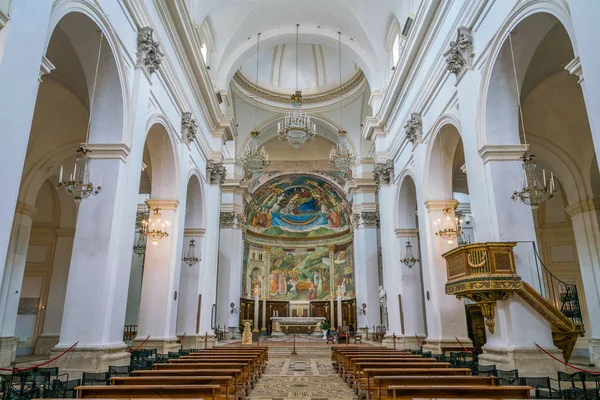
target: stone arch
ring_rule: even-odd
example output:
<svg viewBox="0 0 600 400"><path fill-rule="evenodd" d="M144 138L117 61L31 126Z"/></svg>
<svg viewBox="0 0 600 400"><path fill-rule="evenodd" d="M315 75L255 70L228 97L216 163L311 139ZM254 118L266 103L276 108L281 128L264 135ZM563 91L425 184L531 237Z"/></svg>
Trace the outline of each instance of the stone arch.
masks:
<svg viewBox="0 0 600 400"><path fill-rule="evenodd" d="M424 171L423 192L428 194L428 199L448 199L452 198L452 176L453 170L452 165L457 147L462 140L460 132L459 124L455 123L450 116L446 115L441 118L432 128L434 132L429 141L427 147L427 154Z"/></svg>
<svg viewBox="0 0 600 400"><path fill-rule="evenodd" d="M180 174L178 161L179 157L177 146L178 141L175 131L163 116L156 114L150 117L147 124L148 128L145 142L144 143L144 154L147 155L150 163L147 168L151 183L151 198L156 199L177 199L179 196L179 178Z"/></svg>

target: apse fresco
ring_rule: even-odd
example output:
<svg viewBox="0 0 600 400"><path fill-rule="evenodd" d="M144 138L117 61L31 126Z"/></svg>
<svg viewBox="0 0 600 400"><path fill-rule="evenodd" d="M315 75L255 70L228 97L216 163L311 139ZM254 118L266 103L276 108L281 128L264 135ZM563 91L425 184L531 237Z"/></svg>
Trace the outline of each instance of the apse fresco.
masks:
<svg viewBox="0 0 600 400"><path fill-rule="evenodd" d="M333 262L334 276L334 297L336 289L339 285L344 299L355 297L355 289L352 244L348 244L335 246L332 261L327 247L317 247L313 249L293 249L271 248L269 266L265 257L263 265L254 261L250 262L246 259L244 265L243 293L245 297L251 297L253 287L258 286L262 289L263 284L267 285L268 297L273 300L316 300L329 299L331 292L331 266ZM268 273L267 279L262 278Z"/></svg>
<svg viewBox="0 0 600 400"><path fill-rule="evenodd" d="M253 232L268 236L297 238L325 236L346 230L350 222L351 206L332 184L316 176L298 175L286 175L272 180L260 187L254 194L246 209L248 229Z"/></svg>

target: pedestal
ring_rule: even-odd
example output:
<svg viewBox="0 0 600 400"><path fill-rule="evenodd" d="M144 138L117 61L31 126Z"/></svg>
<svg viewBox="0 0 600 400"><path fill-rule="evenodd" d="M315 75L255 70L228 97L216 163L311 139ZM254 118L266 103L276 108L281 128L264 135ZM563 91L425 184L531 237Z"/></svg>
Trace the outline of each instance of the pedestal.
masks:
<svg viewBox="0 0 600 400"><path fill-rule="evenodd" d="M129 365L130 361L130 355L126 350L125 344L114 344L116 345L98 346L88 346L77 347L59 359L46 366L49 367L59 367L61 372L103 372L108 371L108 366L120 366ZM59 348L58 346L52 349L50 356L51 358L57 356L68 348Z"/></svg>
<svg viewBox="0 0 600 400"><path fill-rule="evenodd" d="M0 337L0 366L5 367L10 366L12 362L16 357L17 337Z"/></svg>
<svg viewBox="0 0 600 400"><path fill-rule="evenodd" d="M176 337L170 337L172 338L153 339L151 338L144 343L141 347L143 349L156 349L158 354L168 354L168 352L173 352L177 351L182 347L178 342L177 344L178 338ZM136 348L144 342L145 338L138 337L133 340L132 344L132 348Z"/></svg>
<svg viewBox="0 0 600 400"><path fill-rule="evenodd" d="M480 365L495 365L497 369L504 370L518 369L519 376L528 377L533 377L537 376L544 377L556 377L556 372L567 370L564 366L551 358L536 348L516 348L513 346L491 346L485 345L483 348L483 354L479 355L478 359ZM556 357L562 359L562 352L556 348L545 349Z"/></svg>

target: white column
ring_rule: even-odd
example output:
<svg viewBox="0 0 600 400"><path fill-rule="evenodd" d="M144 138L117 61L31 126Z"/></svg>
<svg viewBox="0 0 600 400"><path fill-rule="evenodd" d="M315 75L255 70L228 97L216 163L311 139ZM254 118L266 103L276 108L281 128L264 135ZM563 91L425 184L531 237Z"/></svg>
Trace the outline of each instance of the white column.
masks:
<svg viewBox="0 0 600 400"><path fill-rule="evenodd" d="M200 329L199 334L202 336L207 335L213 338L214 334L211 324L213 304L216 304L216 282L219 245L219 224L220 214L221 192L220 186L216 184L212 185L206 184L204 189L206 209L211 211L206 213L206 231L203 242L203 272L202 276L207 278L200 280L201 305L200 316Z"/></svg>
<svg viewBox="0 0 600 400"><path fill-rule="evenodd" d="M599 226L600 214L600 205L597 200L587 200L568 207L566 210L571 218L581 272L590 323L590 326L583 327L589 334L590 361L596 365L600 365L600 256L598 252L600 248ZM580 291L579 296L583 296Z"/></svg>
<svg viewBox="0 0 600 400"><path fill-rule="evenodd" d="M150 76L141 68L135 68L132 101L132 140L130 150L125 144L90 144L94 177L103 174L102 191L98 196L88 198L80 204L67 285L60 340L52 352L54 356L79 340L78 348L68 357L63 357L56 363L62 370L93 371L106 371L109 365L129 364L129 354L124 351L123 334L135 228L143 150L146 136L146 126L150 87ZM93 131L90 137L96 137Z"/></svg>
<svg viewBox="0 0 600 400"><path fill-rule="evenodd" d="M396 189L395 185L381 185L379 189L379 208L381 215L391 216L390 217L381 219L380 223L383 273L383 286L386 293L386 303L388 318L388 328L387 335L402 336L400 313L398 297L402 292L402 278L400 258L400 252L401 248L398 245L395 233L394 218L396 206ZM370 307L372 312L380 311L374 307Z"/></svg>
<svg viewBox="0 0 600 400"><path fill-rule="evenodd" d="M415 349L419 347L419 341L423 341L427 335L425 323L426 319L424 305L425 300L424 296L421 266L421 262L417 261L411 268L399 261L399 268L401 279L402 310L404 330L404 347ZM414 258L420 259L418 229L395 229L396 241L400 260L406 257L406 243L410 241L412 248Z"/></svg>
<svg viewBox="0 0 600 400"><path fill-rule="evenodd" d="M204 338L199 335L198 317L199 309L199 292L200 278L203 273L203 260L204 256L200 253L201 260L197 263L191 266L181 261L181 277L179 287L179 296L178 300L179 304L177 322L177 336L185 336L182 340L182 346L185 348L200 348L203 343ZM202 248L204 232L204 229L184 229L183 251L184 255L189 245L189 241L193 238L195 241L196 249Z"/></svg>
<svg viewBox="0 0 600 400"><path fill-rule="evenodd" d="M258 332L259 324L259 309L260 293L260 289L258 288L254 288L254 312L253 316L254 320L254 328L253 332Z"/></svg>
<svg viewBox="0 0 600 400"><path fill-rule="evenodd" d="M11 5L9 23L1 29L4 42L0 60L0 118L2 125L2 136L3 144L0 150L0 171L4 171L0 176L0 186L3 192L3 200L0 205L0 262L0 268L4 268L8 250L22 174L39 85L40 68L47 40L49 20L53 2L41 2L34 0L15 1ZM0 277L4 273L0 269Z"/></svg>
<svg viewBox="0 0 600 400"><path fill-rule="evenodd" d="M357 327L378 325L381 323L378 309L379 307L379 296L378 251L377 228L378 212L372 212L362 212L361 215L359 225L354 231L354 252L356 295L356 304L360 305L367 304L367 311L366 315L358 315Z"/></svg>
<svg viewBox="0 0 600 400"><path fill-rule="evenodd" d="M171 226L168 230L169 236L165 237L154 244L148 239L146 251L137 337L134 341L134 347L150 336L149 340L142 346L146 348L157 348L159 353L165 353L178 349L176 333L177 305L181 262L178 256L180 239L179 230L179 202L175 200L159 200L151 199L147 201L150 210L160 209L163 221L168 221Z"/></svg>
<svg viewBox="0 0 600 400"><path fill-rule="evenodd" d="M134 254L132 258L130 277L128 292L125 325L138 325L142 285L145 253L140 255ZM136 233L136 239L138 234L140 233Z"/></svg>
<svg viewBox="0 0 600 400"><path fill-rule="evenodd" d="M467 327L464 303L453 296L445 295L445 286L447 279L446 264L442 254L456 247L456 243L448 244L446 240L434 235L434 223L437 219L444 220L443 210L447 208L454 208L458 202L453 199L445 200L429 200L425 202L426 212L420 212L425 218L420 219L421 226L419 232L425 232L425 244L422 243L422 249L426 249L427 253L423 263L426 286L426 308L428 335L426 347L435 350L444 344L458 345L456 338L466 345L471 343L467 333Z"/></svg>
<svg viewBox="0 0 600 400"><path fill-rule="evenodd" d="M336 290L337 302L337 311L338 327L343 326L343 315L342 306L343 308L342 302L343 298L342 297L342 292L340 287L338 286Z"/></svg>
<svg viewBox="0 0 600 400"><path fill-rule="evenodd" d="M25 267L33 217L34 217L38 210L33 206L18 202L14 217L10 243L2 280L0 302L0 366L8 366L15 359L16 353L17 340L15 337L15 328L21 289Z"/></svg>
<svg viewBox="0 0 600 400"><path fill-rule="evenodd" d="M218 275L217 280L218 287L217 292L217 324L228 326L237 326L239 321L238 315L230 313L230 304L233 303L239 307L240 300L243 254L243 238L240 224L236 222L236 217L234 212L221 212L220 224L219 257Z"/></svg>

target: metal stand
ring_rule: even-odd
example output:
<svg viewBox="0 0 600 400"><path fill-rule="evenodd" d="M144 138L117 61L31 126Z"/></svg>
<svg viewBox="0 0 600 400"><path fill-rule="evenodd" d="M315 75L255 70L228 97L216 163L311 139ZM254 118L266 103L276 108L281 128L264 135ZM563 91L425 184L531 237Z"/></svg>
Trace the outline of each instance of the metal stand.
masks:
<svg viewBox="0 0 600 400"><path fill-rule="evenodd" d="M296 335L294 332L293 341L293 350L291 354L292 355L297 355L296 348Z"/></svg>

